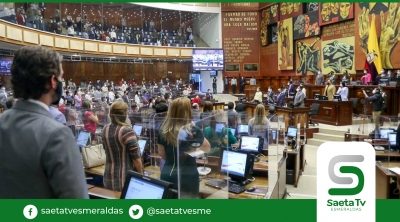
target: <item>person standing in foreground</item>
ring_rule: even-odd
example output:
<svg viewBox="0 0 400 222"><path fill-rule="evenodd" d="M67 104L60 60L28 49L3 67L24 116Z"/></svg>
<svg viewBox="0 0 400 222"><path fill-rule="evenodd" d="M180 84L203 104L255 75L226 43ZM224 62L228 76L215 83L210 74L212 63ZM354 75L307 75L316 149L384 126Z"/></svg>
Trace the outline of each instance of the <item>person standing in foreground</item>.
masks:
<svg viewBox="0 0 400 222"><path fill-rule="evenodd" d="M56 198L88 198L88 192L80 153L74 137L70 129L54 120L49 111L49 107L52 102L58 102L62 93L62 84L61 80L63 76L62 63L62 56L55 51L38 46L32 47L25 46L16 52L11 69L11 82L15 97L20 98L13 107L11 112L6 112L0 116L0 168L0 198L10 199L15 198L34 199L41 198L45 199ZM23 139L17 138L19 134L24 135Z"/></svg>
<svg viewBox="0 0 400 222"><path fill-rule="evenodd" d="M383 103L383 99L379 88L377 88L372 91L373 96L368 96L364 89L362 91L368 101L372 101L371 107L373 116L373 120L375 127L375 132L379 132L380 128L380 117L382 109Z"/></svg>

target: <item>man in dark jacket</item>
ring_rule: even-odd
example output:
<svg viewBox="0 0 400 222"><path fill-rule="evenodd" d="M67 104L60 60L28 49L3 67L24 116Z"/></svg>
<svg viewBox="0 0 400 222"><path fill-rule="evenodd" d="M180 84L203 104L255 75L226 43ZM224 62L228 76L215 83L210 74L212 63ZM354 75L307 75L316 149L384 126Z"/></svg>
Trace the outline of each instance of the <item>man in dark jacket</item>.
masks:
<svg viewBox="0 0 400 222"><path fill-rule="evenodd" d="M382 109L383 103L383 99L379 88L377 88L372 91L373 96L368 96L364 89L363 92L365 96L367 101L372 101L371 107L373 116L373 120L375 125L375 132L379 132L380 124L380 117Z"/></svg>

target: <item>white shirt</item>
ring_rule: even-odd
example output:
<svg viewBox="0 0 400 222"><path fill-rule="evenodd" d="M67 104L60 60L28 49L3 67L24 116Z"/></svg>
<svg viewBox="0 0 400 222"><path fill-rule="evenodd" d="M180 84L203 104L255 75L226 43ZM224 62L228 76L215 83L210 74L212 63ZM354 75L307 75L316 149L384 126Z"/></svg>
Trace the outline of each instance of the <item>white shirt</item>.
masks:
<svg viewBox="0 0 400 222"><path fill-rule="evenodd" d="M232 79L231 81L231 85L237 85L237 80L236 79Z"/></svg>
<svg viewBox="0 0 400 222"><path fill-rule="evenodd" d="M138 95L135 95L135 103L138 104L140 103L140 99Z"/></svg>
<svg viewBox="0 0 400 222"><path fill-rule="evenodd" d="M263 92L259 91L255 93L254 100L257 100L261 102L262 100L262 93Z"/></svg>
<svg viewBox="0 0 400 222"><path fill-rule="evenodd" d="M110 101L114 101L115 97L115 96L114 92L110 91L109 93L109 97Z"/></svg>
<svg viewBox="0 0 400 222"><path fill-rule="evenodd" d="M59 102L59 106L62 106L60 105L64 104L64 100L61 98Z"/></svg>
<svg viewBox="0 0 400 222"><path fill-rule="evenodd" d="M110 34L111 39L112 38L116 38L116 34L113 30Z"/></svg>
<svg viewBox="0 0 400 222"><path fill-rule="evenodd" d="M73 35L75 34L74 29L72 27L72 26L68 28L68 34Z"/></svg>
<svg viewBox="0 0 400 222"><path fill-rule="evenodd" d="M48 106L42 102L38 100L29 99L27 100L26 101L37 104L41 106L47 110L49 111L49 106Z"/></svg>
<svg viewBox="0 0 400 222"><path fill-rule="evenodd" d="M250 85L256 85L256 79L255 78L251 78L250 81Z"/></svg>
<svg viewBox="0 0 400 222"><path fill-rule="evenodd" d="M91 96L89 94L85 94L85 100L91 101Z"/></svg>
<svg viewBox="0 0 400 222"><path fill-rule="evenodd" d="M306 89L304 88L303 87L302 92L303 92L305 97L306 97Z"/></svg>

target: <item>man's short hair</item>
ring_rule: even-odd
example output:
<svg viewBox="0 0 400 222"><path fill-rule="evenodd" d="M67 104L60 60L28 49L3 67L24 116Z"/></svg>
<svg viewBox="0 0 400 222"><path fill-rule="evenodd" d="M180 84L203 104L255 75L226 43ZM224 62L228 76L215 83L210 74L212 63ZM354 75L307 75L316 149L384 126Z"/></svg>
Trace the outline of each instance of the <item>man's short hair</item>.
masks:
<svg viewBox="0 0 400 222"><path fill-rule="evenodd" d="M166 103L160 103L156 105L155 108L156 113L161 113L166 112L168 111L168 107Z"/></svg>
<svg viewBox="0 0 400 222"><path fill-rule="evenodd" d="M11 69L11 82L15 98L32 99L38 100L43 94L50 92L46 85L50 83L50 79L54 74L57 79L60 74L60 67L62 60L62 56L54 50L37 46L24 46L16 52Z"/></svg>
<svg viewBox="0 0 400 222"><path fill-rule="evenodd" d="M270 114L274 114L276 111L276 110L275 106L271 106L273 105L269 106L269 112Z"/></svg>
<svg viewBox="0 0 400 222"><path fill-rule="evenodd" d="M233 109L234 107L234 103L233 102L229 102L228 105L228 109Z"/></svg>
<svg viewBox="0 0 400 222"><path fill-rule="evenodd" d="M11 109L13 106L15 102L15 99L12 97L8 97L5 104L7 108L7 109Z"/></svg>

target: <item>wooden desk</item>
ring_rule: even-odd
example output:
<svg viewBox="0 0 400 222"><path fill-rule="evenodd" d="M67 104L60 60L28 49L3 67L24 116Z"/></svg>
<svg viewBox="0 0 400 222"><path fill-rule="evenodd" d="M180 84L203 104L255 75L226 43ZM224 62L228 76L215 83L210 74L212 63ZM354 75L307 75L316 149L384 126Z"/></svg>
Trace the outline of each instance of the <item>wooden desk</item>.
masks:
<svg viewBox="0 0 400 222"><path fill-rule="evenodd" d="M300 123L300 129L305 128L309 128L308 116L310 109L309 107L304 108L300 108L296 107L297 108L281 107L276 107L276 111L278 115L283 116L285 124L285 127L290 126L296 126ZM258 104L245 102L246 103L242 103L246 106L246 111L248 118L246 121L248 122L250 118L254 115L254 111L257 105ZM268 110L269 106L265 106L266 110ZM235 102L238 103L238 101Z"/></svg>
<svg viewBox="0 0 400 222"><path fill-rule="evenodd" d="M218 178L223 178L224 175L221 174L219 170L217 171L212 171L207 177L201 178L200 185L200 195L202 198L217 199L225 199L229 197L229 199L260 199L264 198L263 196L253 195L244 193L238 194L229 193L227 190L219 190L215 188L204 185L209 179L217 177ZM88 187L90 197L94 199L116 199L120 198L121 192L118 192L91 185L87 185ZM271 198L283 198L286 194L286 185L278 180L273 191L271 191ZM258 187L263 188L268 187L268 178L265 176L254 176L256 180L245 187ZM100 176L104 176L104 165L99 167L89 169L85 169L85 173ZM160 167L150 166L144 169L145 171L154 172L148 177L159 179L160 175ZM280 177L286 177L286 172L280 172L281 171L286 169L286 161L286 157L281 159L279 170ZM283 163L285 166L282 167Z"/></svg>
<svg viewBox="0 0 400 222"><path fill-rule="evenodd" d="M398 162L383 162L379 163L376 163L376 198L379 199L388 199L390 198L391 186L391 179L396 177L399 183L400 178L399 176L392 172L387 169L389 167L400 167L400 163Z"/></svg>
<svg viewBox="0 0 400 222"><path fill-rule="evenodd" d="M356 114L363 114L363 106L360 100L366 98L363 94L361 89L364 88L372 91L372 89L377 88L377 85L370 86L364 85L359 85L355 86L351 85L348 85L349 93L347 98L359 98L356 107ZM388 95L388 101L400 101L400 86L383 86L383 91ZM325 87L324 85L303 85L306 89L307 93L307 98L313 99L315 94L319 94L321 95L324 93ZM387 103L385 111L385 115L392 116L397 116L400 111L400 103L392 102ZM371 107L369 104L367 107L367 114L371 116ZM336 89L338 89L339 85L336 85Z"/></svg>
<svg viewBox="0 0 400 222"><path fill-rule="evenodd" d="M89 184L87 184L88 193L91 200L92 199L119 199L121 195L121 192L115 191L110 190L99 187Z"/></svg>
<svg viewBox="0 0 400 222"><path fill-rule="evenodd" d="M260 86L258 85L245 85L244 93L245 93L247 99L251 100L253 99L258 87Z"/></svg>
<svg viewBox="0 0 400 222"><path fill-rule="evenodd" d="M339 102L333 101L323 100L305 99L305 107L310 107L314 103L320 104L318 115L312 117L316 122L331 125L341 126L346 125L352 125L353 103L352 101L345 101Z"/></svg>
<svg viewBox="0 0 400 222"><path fill-rule="evenodd" d="M213 106L214 110L224 110L225 103L223 102L215 102L214 104L213 102Z"/></svg>

